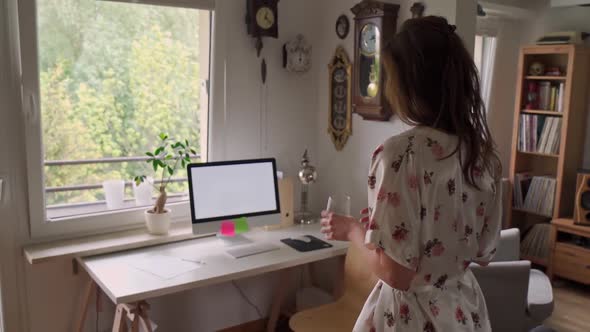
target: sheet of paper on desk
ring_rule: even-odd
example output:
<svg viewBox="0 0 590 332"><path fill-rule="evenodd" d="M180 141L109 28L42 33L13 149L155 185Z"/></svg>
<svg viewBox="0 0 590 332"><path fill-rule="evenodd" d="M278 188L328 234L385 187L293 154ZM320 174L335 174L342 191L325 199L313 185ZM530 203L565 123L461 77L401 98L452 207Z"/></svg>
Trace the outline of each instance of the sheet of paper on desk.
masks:
<svg viewBox="0 0 590 332"><path fill-rule="evenodd" d="M135 268L157 276L163 279L170 279L188 272L192 271L201 267L201 264L181 259L176 257L161 255L155 255L151 256L148 256L135 259L129 263L130 265Z"/></svg>

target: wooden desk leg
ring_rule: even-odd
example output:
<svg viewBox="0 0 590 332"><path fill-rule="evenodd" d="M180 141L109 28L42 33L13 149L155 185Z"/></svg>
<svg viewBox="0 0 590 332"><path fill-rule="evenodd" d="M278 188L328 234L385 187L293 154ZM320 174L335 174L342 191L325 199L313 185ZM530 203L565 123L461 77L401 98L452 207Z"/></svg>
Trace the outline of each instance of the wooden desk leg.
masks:
<svg viewBox="0 0 590 332"><path fill-rule="evenodd" d="M127 326L127 312L124 304L118 304L116 308L115 316L113 324L112 332L126 332L128 331Z"/></svg>
<svg viewBox="0 0 590 332"><path fill-rule="evenodd" d="M128 318L131 322L131 332L139 332L141 327L143 326L143 331L152 332L152 325L148 313L150 306L146 301L140 301L134 304L121 304L117 305L112 332L128 332L127 323Z"/></svg>
<svg viewBox="0 0 590 332"><path fill-rule="evenodd" d="M97 285L91 277L87 286L83 302L82 309L75 331L79 332L83 332L89 305L93 294L97 294Z"/></svg>
<svg viewBox="0 0 590 332"><path fill-rule="evenodd" d="M333 295L335 301L342 297L344 290L345 282L344 278L345 260L345 256L339 256L337 259L338 268L336 276L334 280Z"/></svg>
<svg viewBox="0 0 590 332"><path fill-rule="evenodd" d="M273 300L267 325L266 332L275 332L277 322L281 312L281 307L288 289L291 284L293 271L292 269L284 269L279 272L279 277L276 284L274 292Z"/></svg>

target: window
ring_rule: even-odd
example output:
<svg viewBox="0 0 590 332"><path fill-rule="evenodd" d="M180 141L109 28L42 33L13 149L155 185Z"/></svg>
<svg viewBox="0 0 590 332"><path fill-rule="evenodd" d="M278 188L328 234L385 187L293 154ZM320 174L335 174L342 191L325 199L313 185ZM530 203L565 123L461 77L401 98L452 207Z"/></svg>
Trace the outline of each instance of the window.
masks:
<svg viewBox="0 0 590 332"><path fill-rule="evenodd" d="M486 109L489 108L493 73L496 48L496 37L481 35L476 35L474 55L474 60L480 74L481 93Z"/></svg>
<svg viewBox="0 0 590 332"><path fill-rule="evenodd" d="M135 200L132 180L137 175L155 175L146 161L146 152L154 150L162 132L174 138L189 141L197 153L190 157L195 161L204 161L207 155L207 134L210 39L211 1L161 0L137 1L63 0L29 0L19 6L21 36L24 100L27 124L27 148L32 236L48 236L70 232L85 232L122 226L141 221L140 213L152 202ZM168 189L169 203L186 201L188 197L186 170L179 170ZM106 204L106 191L109 183L117 184L113 200ZM124 191L124 197L116 197L121 187ZM36 12L32 19L26 14Z"/></svg>

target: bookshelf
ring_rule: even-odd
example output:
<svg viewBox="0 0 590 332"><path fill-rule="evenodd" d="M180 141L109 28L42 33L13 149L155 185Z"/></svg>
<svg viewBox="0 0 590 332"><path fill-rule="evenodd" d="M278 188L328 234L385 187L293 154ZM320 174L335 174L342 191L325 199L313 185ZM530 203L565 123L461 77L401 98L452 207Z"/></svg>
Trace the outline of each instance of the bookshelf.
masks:
<svg viewBox="0 0 590 332"><path fill-rule="evenodd" d="M547 224L553 219L572 217L573 211L577 170L582 164L587 110L588 80L590 65L590 49L580 45L537 45L521 47L518 65L511 154L511 161L509 167L509 177L513 190L509 191L509 207L505 228L517 227L525 237L528 231L538 224ZM534 188L542 193L536 197L543 200L546 195L554 194L553 200L543 202L553 202L552 213L548 214L523 206L515 207L515 185L522 183L523 174L529 177L550 177L549 185L538 185ZM561 111L532 107L530 95L531 83L561 88L560 94L562 94ZM528 69L533 62L541 62L547 67L559 67L563 76L528 76ZM522 257L540 265L546 265L550 257L535 257L524 253ZM518 188L520 193L526 192L524 185ZM543 138L545 127L547 123L547 137ZM551 126L555 126L553 136L551 136ZM550 140L552 149L547 145ZM539 206L544 205L541 200Z"/></svg>

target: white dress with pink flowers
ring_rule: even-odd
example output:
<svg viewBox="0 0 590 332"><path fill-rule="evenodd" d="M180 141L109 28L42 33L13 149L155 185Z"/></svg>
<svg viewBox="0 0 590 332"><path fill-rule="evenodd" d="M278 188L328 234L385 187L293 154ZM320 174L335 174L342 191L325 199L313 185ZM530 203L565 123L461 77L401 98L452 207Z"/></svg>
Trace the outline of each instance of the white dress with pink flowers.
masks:
<svg viewBox="0 0 590 332"><path fill-rule="evenodd" d="M389 139L373 153L368 182L369 209L371 217L367 225L366 244L379 245L388 256L398 263L417 272L408 291L401 291L379 281L367 300L353 331L491 331L487 311L482 292L468 265L473 261L490 261L493 257L501 226L501 191L499 186L487 172L476 169L474 174L479 190L469 184L464 178L457 153L445 158L456 149L457 137L426 127L417 127L403 134Z"/></svg>

